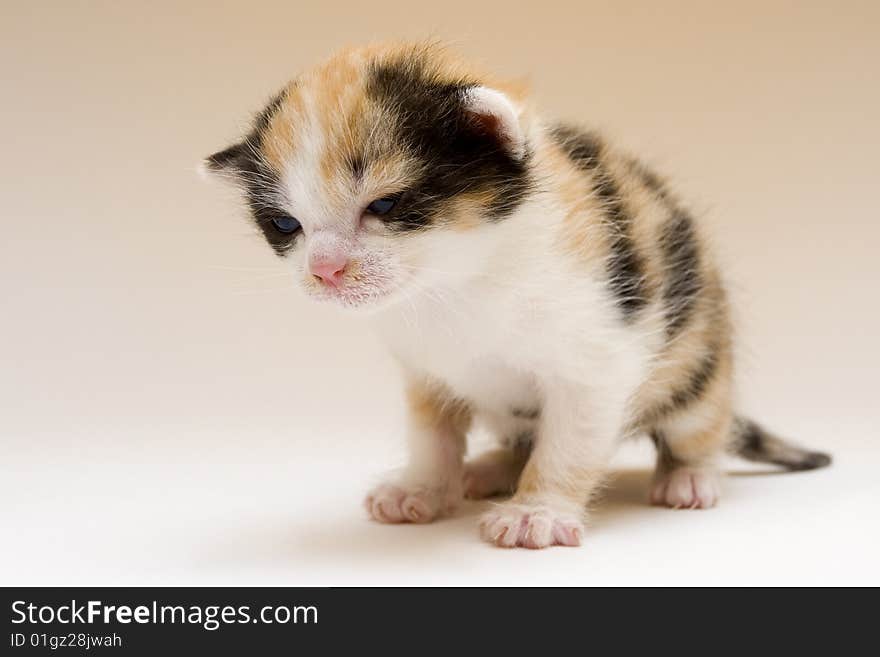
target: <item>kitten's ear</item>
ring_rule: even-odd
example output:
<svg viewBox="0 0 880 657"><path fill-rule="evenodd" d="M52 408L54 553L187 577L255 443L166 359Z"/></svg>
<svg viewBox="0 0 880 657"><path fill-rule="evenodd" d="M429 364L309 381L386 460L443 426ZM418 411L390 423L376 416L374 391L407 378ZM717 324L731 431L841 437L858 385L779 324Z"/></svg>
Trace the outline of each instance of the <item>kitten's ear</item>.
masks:
<svg viewBox="0 0 880 657"><path fill-rule="evenodd" d="M520 110L506 94L492 88L481 86L477 86L466 90L464 97L464 108L472 122L482 131L495 137L514 158L519 159L525 155L525 134L520 121Z"/></svg>
<svg viewBox="0 0 880 657"><path fill-rule="evenodd" d="M235 176L247 170L247 164L249 160L249 151L247 143L243 141L235 144L223 150L217 152L204 159L202 163L202 171L207 175Z"/></svg>

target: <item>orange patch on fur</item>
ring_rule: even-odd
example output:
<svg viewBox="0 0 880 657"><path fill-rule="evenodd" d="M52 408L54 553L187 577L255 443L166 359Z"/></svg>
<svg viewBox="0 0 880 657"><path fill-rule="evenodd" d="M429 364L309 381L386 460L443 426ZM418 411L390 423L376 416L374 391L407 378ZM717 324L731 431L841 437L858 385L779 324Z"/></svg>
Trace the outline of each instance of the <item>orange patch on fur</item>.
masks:
<svg viewBox="0 0 880 657"><path fill-rule="evenodd" d="M464 433L470 425L471 419L471 412L468 406L463 402L450 396L442 386L428 382L411 383L407 389L407 401L411 412L425 427L444 427L452 429L457 433Z"/></svg>

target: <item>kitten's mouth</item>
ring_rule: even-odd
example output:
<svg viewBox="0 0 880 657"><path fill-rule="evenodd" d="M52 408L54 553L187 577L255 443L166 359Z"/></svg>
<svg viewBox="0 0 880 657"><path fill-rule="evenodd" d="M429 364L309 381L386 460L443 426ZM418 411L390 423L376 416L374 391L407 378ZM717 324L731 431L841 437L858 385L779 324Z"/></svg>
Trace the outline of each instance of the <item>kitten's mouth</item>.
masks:
<svg viewBox="0 0 880 657"><path fill-rule="evenodd" d="M317 285L309 288L309 296L318 302L331 303L344 308L354 310L374 310L385 306L392 302L395 296L390 288L374 285L359 285L343 285L337 288L323 285L319 287Z"/></svg>

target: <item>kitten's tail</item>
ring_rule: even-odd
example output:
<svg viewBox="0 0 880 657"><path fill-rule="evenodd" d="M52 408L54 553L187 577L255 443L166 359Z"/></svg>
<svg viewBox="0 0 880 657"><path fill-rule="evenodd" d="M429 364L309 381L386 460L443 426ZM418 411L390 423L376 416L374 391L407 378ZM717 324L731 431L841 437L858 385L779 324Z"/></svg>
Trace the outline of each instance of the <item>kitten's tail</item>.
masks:
<svg viewBox="0 0 880 657"><path fill-rule="evenodd" d="M805 449L792 444L775 435L770 433L753 421L739 416L734 423L732 449L738 455L750 461L769 463L781 466L788 470L811 470L831 465L832 459L829 454Z"/></svg>

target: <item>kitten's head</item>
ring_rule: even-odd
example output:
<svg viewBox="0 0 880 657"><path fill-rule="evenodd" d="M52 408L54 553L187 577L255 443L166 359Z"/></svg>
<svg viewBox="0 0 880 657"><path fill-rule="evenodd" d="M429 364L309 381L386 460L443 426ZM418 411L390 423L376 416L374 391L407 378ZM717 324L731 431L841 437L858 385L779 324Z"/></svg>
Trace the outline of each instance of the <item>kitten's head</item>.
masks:
<svg viewBox="0 0 880 657"><path fill-rule="evenodd" d="M527 132L521 108L513 96L469 73L434 46L371 47L341 53L317 69L294 80L258 116L249 134L239 143L206 158L207 169L237 183L244 192L255 223L310 296L350 307L370 308L401 298L436 277L466 276L480 265L481 234L513 211L529 192Z"/></svg>

